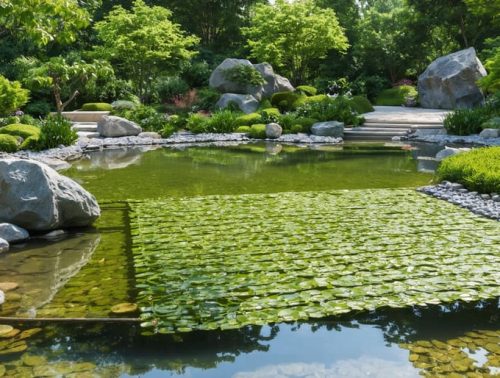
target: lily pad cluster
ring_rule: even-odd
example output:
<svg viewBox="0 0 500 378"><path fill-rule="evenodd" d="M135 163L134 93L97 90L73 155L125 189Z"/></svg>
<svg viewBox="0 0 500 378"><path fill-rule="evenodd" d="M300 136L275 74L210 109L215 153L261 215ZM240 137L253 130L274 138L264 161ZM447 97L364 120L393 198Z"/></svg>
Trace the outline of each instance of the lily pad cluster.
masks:
<svg viewBox="0 0 500 378"><path fill-rule="evenodd" d="M195 330L234 329L244 326L319 318L360 310L371 310L382 307L400 307L494 298L500 296L500 223L477 216L443 201L433 199L409 189L365 190L198 197L140 202L130 202L132 243L140 309L146 333L169 333Z"/></svg>

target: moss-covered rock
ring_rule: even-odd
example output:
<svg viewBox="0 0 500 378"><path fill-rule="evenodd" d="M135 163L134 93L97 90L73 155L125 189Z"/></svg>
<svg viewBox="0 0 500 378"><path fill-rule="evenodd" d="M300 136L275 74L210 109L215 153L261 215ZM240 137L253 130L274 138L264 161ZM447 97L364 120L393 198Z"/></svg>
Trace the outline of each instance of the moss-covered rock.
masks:
<svg viewBox="0 0 500 378"><path fill-rule="evenodd" d="M240 126L234 131L237 133L250 133L251 129L251 127L249 126Z"/></svg>
<svg viewBox="0 0 500 378"><path fill-rule="evenodd" d="M41 130L39 127L31 125L19 124L11 124L4 127L0 128L0 134L7 134L13 136L18 136L24 139L26 139L30 137L34 137L38 138L40 136Z"/></svg>
<svg viewBox="0 0 500 378"><path fill-rule="evenodd" d="M14 136L6 134L0 134L0 151L3 152L7 152L11 153L17 151L19 147L18 139Z"/></svg>

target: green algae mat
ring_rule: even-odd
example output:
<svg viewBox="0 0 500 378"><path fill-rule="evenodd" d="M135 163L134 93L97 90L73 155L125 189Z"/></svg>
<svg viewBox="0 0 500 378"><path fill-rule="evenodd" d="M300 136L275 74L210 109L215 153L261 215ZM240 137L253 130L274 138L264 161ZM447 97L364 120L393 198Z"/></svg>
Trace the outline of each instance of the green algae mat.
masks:
<svg viewBox="0 0 500 378"><path fill-rule="evenodd" d="M141 317L147 332L171 333L195 330L234 329L244 326L319 318L360 310L444 303L460 300L467 301L498 297L500 292L500 223L479 217L455 206L408 189L364 190L178 198L143 202L130 202L132 245Z"/></svg>

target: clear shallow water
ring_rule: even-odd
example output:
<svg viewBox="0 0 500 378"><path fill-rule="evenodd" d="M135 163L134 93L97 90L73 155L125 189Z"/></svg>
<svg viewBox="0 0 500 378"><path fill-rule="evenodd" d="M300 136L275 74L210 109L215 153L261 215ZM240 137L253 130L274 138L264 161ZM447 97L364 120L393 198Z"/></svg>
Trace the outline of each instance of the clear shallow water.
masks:
<svg viewBox="0 0 500 378"><path fill-rule="evenodd" d="M11 339L0 340L0 363L8 376L62 376L67 377L104 376L114 377L123 376L157 377L174 376L199 377L353 377L370 375L376 377L415 377L424 372L429 374L477 372L481 376L495 376L494 366L500 366L500 336L498 300L477 303L352 314L327 320L244 328L236 331L218 331L143 338L135 325L94 325L44 326L44 331L26 339L26 348L16 353L1 354L12 345ZM128 215L119 200L215 194L230 194L365 188L411 187L428 184L433 176L418 170L430 168L414 158L422 152L354 145L342 150L337 147L314 150L294 147L276 146L249 145L231 148L196 148L184 150L160 149L144 153L139 150L119 150L93 154L92 159L77 162L66 174L78 180L102 202L103 214L94 231L84 230L56 243L39 242L17 247L14 253L0 257L0 278L19 282L20 287L6 295L14 298L7 307L3 306L1 315L23 314L34 309L38 316L107 316L113 304L134 299L135 292L129 252ZM449 361L442 356L442 345L431 341L445 342ZM33 329L34 324L15 324L20 330ZM37 284L43 289L41 294L36 292ZM435 150L423 153L432 156ZM58 281L59 287L48 283Z"/></svg>

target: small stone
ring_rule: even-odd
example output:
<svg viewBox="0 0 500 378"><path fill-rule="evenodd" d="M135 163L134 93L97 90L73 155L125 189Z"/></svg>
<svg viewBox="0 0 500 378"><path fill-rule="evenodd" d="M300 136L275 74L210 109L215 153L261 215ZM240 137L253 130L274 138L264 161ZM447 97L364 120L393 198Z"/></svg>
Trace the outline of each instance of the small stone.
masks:
<svg viewBox="0 0 500 378"><path fill-rule="evenodd" d="M483 200L487 200L491 199L490 195L488 194L481 194L480 196Z"/></svg>
<svg viewBox="0 0 500 378"><path fill-rule="evenodd" d="M266 125L266 137L271 139L275 139L279 138L282 134L282 128L279 124L275 123L271 123Z"/></svg>
<svg viewBox="0 0 500 378"><path fill-rule="evenodd" d="M6 292L17 289L19 285L15 282L0 282L0 290L4 292Z"/></svg>
<svg viewBox="0 0 500 378"><path fill-rule="evenodd" d="M29 238L29 232L24 229L15 225L8 223L0 223L0 237L10 243L21 241L23 241Z"/></svg>
<svg viewBox="0 0 500 378"><path fill-rule="evenodd" d="M500 195L496 194L498 195L493 195L492 198L493 201L496 202L500 202Z"/></svg>
<svg viewBox="0 0 500 378"><path fill-rule="evenodd" d="M4 239L0 238L0 253L7 252L9 251L10 246L8 242Z"/></svg>

